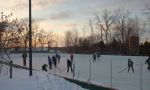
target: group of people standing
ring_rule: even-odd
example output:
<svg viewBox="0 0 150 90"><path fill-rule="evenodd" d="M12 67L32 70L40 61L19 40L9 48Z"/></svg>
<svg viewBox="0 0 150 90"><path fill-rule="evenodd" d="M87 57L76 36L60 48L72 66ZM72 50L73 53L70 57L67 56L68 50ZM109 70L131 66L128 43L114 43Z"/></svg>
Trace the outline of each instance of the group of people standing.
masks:
<svg viewBox="0 0 150 90"><path fill-rule="evenodd" d="M60 60L61 56L60 55L56 53L56 55L51 56L53 57L48 56L48 59L49 69L52 69L52 65L54 65L54 68L57 68L57 63L60 63Z"/></svg>
<svg viewBox="0 0 150 90"><path fill-rule="evenodd" d="M100 56L101 58L100 53L94 53L93 56L93 62L96 62L97 58L100 62Z"/></svg>
<svg viewBox="0 0 150 90"><path fill-rule="evenodd" d="M52 67L57 68L57 63L61 63L60 62L61 57L57 52L56 55L51 56L53 57L48 56L48 61L49 69L53 69L54 68ZM72 73L73 71L73 65L72 64L74 60L74 56L72 52L70 55L70 60L68 57L67 62L67 71L68 73L70 69ZM134 66L133 68L134 63L129 57L128 62L128 72L129 72L131 68L133 73L134 71ZM23 61L23 66L26 66L26 63L27 53L23 53L22 55ZM96 62L96 59L101 57L100 54L96 53L94 53L93 56L93 62ZM146 59L145 64L149 65L148 66L147 69L150 70L150 55L147 60ZM47 67L46 69L47 65L48 64L43 64L42 66L42 70L45 71L47 71Z"/></svg>
<svg viewBox="0 0 150 90"><path fill-rule="evenodd" d="M53 69L54 68L52 67L57 68L57 64L60 63L61 56L57 53L56 54L56 55L51 56L53 57L48 56L48 61L49 69ZM47 71L47 64L43 64L42 66L42 70L45 71Z"/></svg>
<svg viewBox="0 0 150 90"><path fill-rule="evenodd" d="M134 63L129 57L128 62L128 72L129 72L131 68L133 73L134 73L133 63L134 65ZM97 59L100 60L99 58L101 57L99 53L95 53L91 56L93 57L93 62L96 62ZM146 59L145 64L149 65L148 66L147 69L150 70L150 55L147 60Z"/></svg>
<svg viewBox="0 0 150 90"><path fill-rule="evenodd" d="M51 56L53 57L48 56L48 61L49 69L53 69L54 68L52 67L57 68L57 64L61 62L60 61L61 56L60 55L56 53L56 55ZM73 71L73 65L72 64L74 59L74 55L72 53L70 56L70 59L67 59L67 71L68 73L70 69L72 73ZM47 72L47 64L43 64L42 66L42 70Z"/></svg>
<svg viewBox="0 0 150 90"><path fill-rule="evenodd" d="M51 56L53 57L48 56L48 61L49 69L53 69L54 68L52 67L57 68L57 64L60 63L60 59L61 57L57 52L56 55ZM47 71L46 66L43 65L42 68L43 71Z"/></svg>
<svg viewBox="0 0 150 90"><path fill-rule="evenodd" d="M133 73L134 73L134 71L133 64L134 64L132 60L129 58L128 61L128 72L129 72L131 68ZM147 60L146 59L145 64L149 65L148 66L147 69L150 70L150 55Z"/></svg>

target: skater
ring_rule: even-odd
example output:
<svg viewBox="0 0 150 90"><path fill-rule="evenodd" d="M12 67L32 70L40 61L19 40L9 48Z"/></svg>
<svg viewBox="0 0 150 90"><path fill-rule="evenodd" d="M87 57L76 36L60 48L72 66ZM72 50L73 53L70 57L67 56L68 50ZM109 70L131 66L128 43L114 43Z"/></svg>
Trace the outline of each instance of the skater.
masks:
<svg viewBox="0 0 150 90"><path fill-rule="evenodd" d="M22 55L23 61L23 66L26 66L26 63L27 53L23 53Z"/></svg>
<svg viewBox="0 0 150 90"><path fill-rule="evenodd" d="M57 68L57 60L55 56L52 56L53 63L55 68Z"/></svg>
<svg viewBox="0 0 150 90"><path fill-rule="evenodd" d="M48 56L48 59L49 69L52 69L52 60L50 56Z"/></svg>
<svg viewBox="0 0 150 90"><path fill-rule="evenodd" d="M56 57L58 61L59 64L60 62L61 55L60 57L60 55L56 53Z"/></svg>
<svg viewBox="0 0 150 90"><path fill-rule="evenodd" d="M150 55L147 60L146 59L145 64L149 64L148 65L147 69L150 70Z"/></svg>
<svg viewBox="0 0 150 90"><path fill-rule="evenodd" d="M96 54L99 61L100 61L100 57L101 57L100 53L98 53Z"/></svg>
<svg viewBox="0 0 150 90"><path fill-rule="evenodd" d="M98 52L96 53L97 57L97 58L101 57L100 53Z"/></svg>
<svg viewBox="0 0 150 90"><path fill-rule="evenodd" d="M73 62L74 56L72 52L70 56L71 62Z"/></svg>
<svg viewBox="0 0 150 90"><path fill-rule="evenodd" d="M94 53L93 56L93 62L96 62L96 53Z"/></svg>
<svg viewBox="0 0 150 90"><path fill-rule="evenodd" d="M67 61L67 72L69 72L69 67L71 70L71 72L73 72L72 65L72 60L71 62L68 58Z"/></svg>
<svg viewBox="0 0 150 90"><path fill-rule="evenodd" d="M47 73L47 66L48 65L44 64L42 66L42 71L46 71Z"/></svg>
<svg viewBox="0 0 150 90"><path fill-rule="evenodd" d="M128 73L131 67L133 72L134 74L133 62L134 61L131 61L130 57L128 60Z"/></svg>

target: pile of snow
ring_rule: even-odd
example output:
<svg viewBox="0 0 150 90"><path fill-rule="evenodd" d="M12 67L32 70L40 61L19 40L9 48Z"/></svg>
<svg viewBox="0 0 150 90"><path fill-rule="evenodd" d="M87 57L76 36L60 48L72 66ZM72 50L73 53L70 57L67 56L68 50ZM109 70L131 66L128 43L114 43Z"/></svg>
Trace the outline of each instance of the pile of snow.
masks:
<svg viewBox="0 0 150 90"><path fill-rule="evenodd" d="M1 74L0 75L0 90L87 90L75 84L69 82L64 79L57 76L52 75L47 73L47 72L38 71L34 71L33 74L33 76L29 77L29 72L30 71L16 68L13 68L13 78L11 79L9 79L9 67L5 65L3 65Z"/></svg>

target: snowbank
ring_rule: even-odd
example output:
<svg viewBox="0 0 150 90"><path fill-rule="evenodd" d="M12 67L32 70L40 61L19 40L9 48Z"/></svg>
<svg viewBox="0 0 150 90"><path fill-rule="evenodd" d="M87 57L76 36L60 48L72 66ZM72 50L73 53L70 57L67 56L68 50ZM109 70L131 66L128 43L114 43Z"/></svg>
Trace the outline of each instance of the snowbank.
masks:
<svg viewBox="0 0 150 90"><path fill-rule="evenodd" d="M46 72L35 71L33 72L33 76L29 77L29 75L27 74L29 74L28 70L25 70L17 68L13 68L13 78L11 79L9 79L9 71L8 73L9 67L5 65L3 65L1 74L0 75L0 90L87 90L75 84L69 82L65 80L64 79L57 76L52 76L54 75L49 74Z"/></svg>

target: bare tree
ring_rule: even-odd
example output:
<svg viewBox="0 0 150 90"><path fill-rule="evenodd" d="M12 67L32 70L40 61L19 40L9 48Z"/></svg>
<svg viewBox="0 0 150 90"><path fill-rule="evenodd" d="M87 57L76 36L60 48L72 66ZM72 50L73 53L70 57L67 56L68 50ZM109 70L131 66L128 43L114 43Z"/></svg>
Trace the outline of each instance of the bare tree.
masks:
<svg viewBox="0 0 150 90"><path fill-rule="evenodd" d="M69 49L70 53L71 52L71 48L73 40L72 37L72 32L68 30L68 31L65 32L65 44Z"/></svg>
<svg viewBox="0 0 150 90"><path fill-rule="evenodd" d="M126 39L125 41L126 37L125 39L126 35L126 23L129 17L129 11L122 8L120 8L115 11L117 19L116 17L115 28L116 32L117 30L118 35L120 35L121 40L124 45L125 43Z"/></svg>
<svg viewBox="0 0 150 90"><path fill-rule="evenodd" d="M130 15L129 11L122 8L120 10L120 8L115 11L117 19L116 17L116 19L115 26L114 24L115 36L119 37L118 38L120 42L121 40L121 46L122 44L121 48L121 52L124 54L128 54L129 50L129 40L131 36L133 36L139 38L140 38L140 34L141 36L144 32L144 26L145 28L144 24L140 23L142 22L136 15L135 17L131 16Z"/></svg>
<svg viewBox="0 0 150 90"><path fill-rule="evenodd" d="M150 1L147 1L146 5L145 3L145 7L144 14L146 14L148 23L150 26Z"/></svg>
<svg viewBox="0 0 150 90"><path fill-rule="evenodd" d="M50 49L54 44L55 40L54 39L54 35L52 31L50 31L47 35L47 40L48 46L48 50L50 50Z"/></svg>
<svg viewBox="0 0 150 90"><path fill-rule="evenodd" d="M58 47L59 41L59 35L57 34L55 34L54 39L54 46L57 47Z"/></svg>
<svg viewBox="0 0 150 90"><path fill-rule="evenodd" d="M73 38L72 36L74 43L73 41L73 46L77 47L78 43L78 38L79 38L78 34L79 34L77 30L78 29L73 29L72 33L73 35L72 34Z"/></svg>
<svg viewBox="0 0 150 90"><path fill-rule="evenodd" d="M107 45L108 43L111 38L111 31L112 25L115 21L115 17L112 13L111 11L105 10L103 13L102 17L101 18L97 15L95 15L96 17L97 23L97 27L100 31L101 35L101 40L102 42L102 37L103 37L102 33L104 32L105 36L105 41Z"/></svg>
<svg viewBox="0 0 150 90"><path fill-rule="evenodd" d="M91 44L94 44L94 29L93 25L92 20L89 20L89 24L91 32Z"/></svg>

